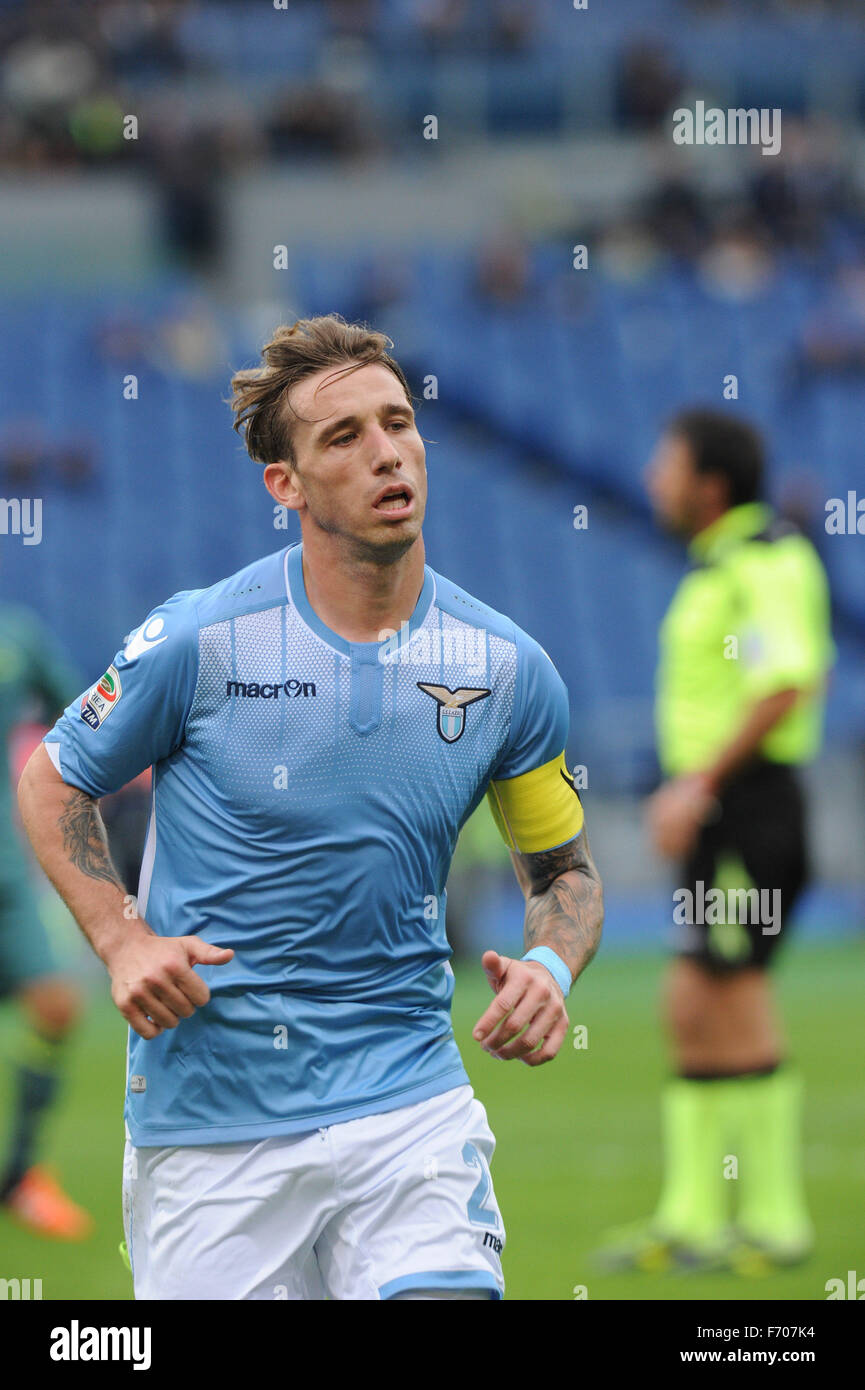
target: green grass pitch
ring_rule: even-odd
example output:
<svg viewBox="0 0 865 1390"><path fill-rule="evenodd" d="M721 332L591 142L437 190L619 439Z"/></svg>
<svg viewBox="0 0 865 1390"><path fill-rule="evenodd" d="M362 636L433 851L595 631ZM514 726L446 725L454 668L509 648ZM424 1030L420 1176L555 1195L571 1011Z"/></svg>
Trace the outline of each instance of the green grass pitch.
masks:
<svg viewBox="0 0 865 1390"><path fill-rule="evenodd" d="M861 1098L861 986L865 940L822 946L795 943L781 960L776 977L793 1050L806 1079L806 1167L809 1196L818 1233L817 1250L807 1264L759 1280L728 1275L602 1276L592 1269L590 1256L605 1228L647 1215L656 1197L659 1175L658 1094L667 1069L656 1013L662 958L601 953L568 1001L571 1025L586 1025L588 1047L577 1051L569 1038L555 1062L540 1069L498 1062L481 1053L469 1033L490 995L479 966L458 968L454 1023L476 1093L485 1104L498 1142L492 1173L508 1231L504 1263L509 1299L572 1300L575 1286L586 1285L588 1299L825 1299L825 1281L854 1269L865 1275L863 1121ZM121 1237L120 1196L125 1029L106 996L98 996L73 1046L64 1100L50 1126L47 1157L59 1167L70 1192L93 1212L99 1229L84 1246L65 1246L31 1237L0 1212L0 1278L42 1278L44 1299L130 1299L132 1284L116 1250ZM7 1007L0 1017L0 1042L6 1057L15 1020ZM8 1066L0 1074L2 1115L9 1114Z"/></svg>

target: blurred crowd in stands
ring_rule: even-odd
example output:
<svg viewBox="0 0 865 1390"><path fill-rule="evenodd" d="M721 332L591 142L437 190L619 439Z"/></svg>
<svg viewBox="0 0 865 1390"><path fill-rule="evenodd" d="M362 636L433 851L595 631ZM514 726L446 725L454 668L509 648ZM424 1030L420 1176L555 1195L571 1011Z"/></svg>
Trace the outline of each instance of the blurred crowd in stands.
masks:
<svg viewBox="0 0 865 1390"><path fill-rule="evenodd" d="M565 61L561 40L578 41L579 30L564 24L560 0L343 0L241 0L0 0L0 166L19 168L109 166L130 156L122 118L131 111L153 113L152 93L192 80L193 98L169 101L155 132L149 119L135 152L179 183L214 175L232 159L367 155L391 148L398 136L382 93L382 76L397 78L399 59L465 59ZM604 45L613 45L611 116L620 129L648 130L664 120L688 88L691 75L673 39L678 30L694 33L702 21L738 21L743 27L742 62L746 61L749 16L764 25L798 20L800 41L809 20L829 29L832 18L861 15L859 0L622 0L604 11ZM289 77L256 84L282 43ZM279 29L280 8L295 27ZM252 36L256 40L246 47L233 39Z"/></svg>
<svg viewBox="0 0 865 1390"><path fill-rule="evenodd" d="M395 136L368 95L370 75L350 77L365 44L371 51L389 25L415 50L460 54L484 45L490 54L519 54L550 33L555 7L545 0L321 0L285 0L294 21L308 15L321 45L312 69L272 83L258 104L215 72L216 58L199 43L212 12L247 26L255 17L248 2L192 0L0 0L0 165L9 177L19 171L137 168L156 188L164 251L180 267L205 270L218 264L222 247L224 174L256 163L307 158L346 160L386 155ZM781 155L762 159L758 149L742 150L738 193L710 194L673 150L664 122L690 91L689 78L669 41L622 25L610 107L616 128L660 135L648 144L652 190L595 226L561 227L562 242L592 240L594 266L615 282L639 285L670 265L688 270L709 295L737 303L759 298L783 262L815 267L830 281L819 316L807 324L800 349L806 367L861 370L865 364L865 210L850 131L824 116L785 112ZM480 301L503 310L529 303L579 317L591 288L566 270L550 275L519 235L503 235L480 251L472 289ZM660 13L697 24L702 17L761 21L849 16L856 8L837 0L647 0L628 10L646 24ZM396 309L409 288L410 273L398 263L373 266L358 317ZM197 343L211 361L205 335L185 316L165 326L157 354L166 347L195 375ZM110 356L119 341L128 360L130 324L109 323L99 350ZM278 23L278 17L256 4L257 23ZM138 117L134 140L124 137L124 117Z"/></svg>

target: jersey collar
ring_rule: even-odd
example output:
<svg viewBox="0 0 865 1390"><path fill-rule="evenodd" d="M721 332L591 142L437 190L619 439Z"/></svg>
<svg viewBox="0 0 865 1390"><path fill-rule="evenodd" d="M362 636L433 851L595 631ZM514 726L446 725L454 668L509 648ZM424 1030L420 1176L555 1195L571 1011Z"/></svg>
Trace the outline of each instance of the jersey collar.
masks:
<svg viewBox="0 0 865 1390"><path fill-rule="evenodd" d="M772 516L771 508L762 502L751 502L730 508L715 521L695 535L688 545L688 553L693 561L704 564L715 560L731 547L758 534L766 528Z"/></svg>
<svg viewBox="0 0 865 1390"><path fill-rule="evenodd" d="M288 548L285 554L285 580L287 596L306 625L323 641L344 655L369 659L377 656L386 643L352 643L325 625L310 604L306 593L302 565L302 542ZM424 566L424 581L418 601L409 621L408 632L410 637L422 626L433 603L435 592L435 580L431 568Z"/></svg>

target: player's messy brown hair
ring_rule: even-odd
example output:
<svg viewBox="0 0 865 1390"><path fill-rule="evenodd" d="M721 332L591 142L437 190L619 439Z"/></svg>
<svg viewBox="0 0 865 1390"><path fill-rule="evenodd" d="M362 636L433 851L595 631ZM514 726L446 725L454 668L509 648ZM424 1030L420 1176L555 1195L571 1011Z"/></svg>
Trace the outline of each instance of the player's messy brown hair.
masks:
<svg viewBox="0 0 865 1390"><path fill-rule="evenodd" d="M348 323L339 314L329 314L279 326L262 350L262 366L238 371L231 380L232 396L230 402L234 417L234 429L243 435L248 453L254 461L266 464L283 461L294 467L295 461L292 442L292 425L299 417L292 409L288 399L290 390L303 379L330 367L349 372L371 363L379 363L390 369L399 381L410 403L411 395L403 370L387 350L394 345L386 335L361 325Z"/></svg>

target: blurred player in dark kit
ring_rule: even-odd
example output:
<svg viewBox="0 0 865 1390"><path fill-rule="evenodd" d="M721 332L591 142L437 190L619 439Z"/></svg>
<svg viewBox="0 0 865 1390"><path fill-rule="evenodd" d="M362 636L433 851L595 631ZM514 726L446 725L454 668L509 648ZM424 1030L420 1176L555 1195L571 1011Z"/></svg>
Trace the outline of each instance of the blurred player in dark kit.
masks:
<svg viewBox="0 0 865 1390"><path fill-rule="evenodd" d="M13 999L22 1007L24 1024L14 1063L16 1076L10 1132L0 1170L0 1202L19 1221L40 1234L60 1239L83 1239L92 1226L89 1215L69 1199L50 1172L35 1162L43 1124L58 1094L65 1043L80 1014L81 1003L77 987L61 973L39 911L23 849L13 822L8 751L9 735L32 704L40 705L43 716L53 719L81 684L46 627L26 608L0 604L0 999Z"/></svg>

